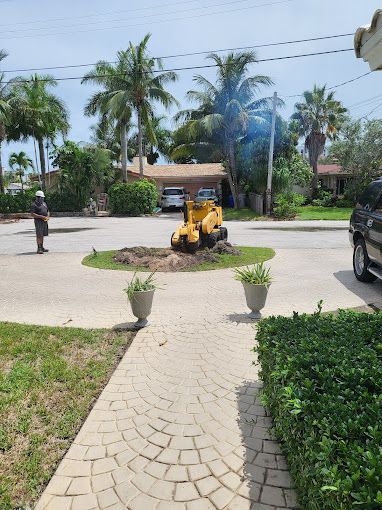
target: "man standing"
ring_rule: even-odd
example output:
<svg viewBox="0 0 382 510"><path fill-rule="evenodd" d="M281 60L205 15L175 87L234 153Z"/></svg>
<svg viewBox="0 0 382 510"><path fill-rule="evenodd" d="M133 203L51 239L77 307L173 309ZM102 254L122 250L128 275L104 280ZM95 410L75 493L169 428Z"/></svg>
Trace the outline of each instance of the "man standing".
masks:
<svg viewBox="0 0 382 510"><path fill-rule="evenodd" d="M32 205L31 212L32 216L34 219L36 233L37 247L37 253L42 254L49 251L43 247L44 237L48 235L48 228L49 212L48 207L44 200L45 196L42 190L36 192L35 200Z"/></svg>

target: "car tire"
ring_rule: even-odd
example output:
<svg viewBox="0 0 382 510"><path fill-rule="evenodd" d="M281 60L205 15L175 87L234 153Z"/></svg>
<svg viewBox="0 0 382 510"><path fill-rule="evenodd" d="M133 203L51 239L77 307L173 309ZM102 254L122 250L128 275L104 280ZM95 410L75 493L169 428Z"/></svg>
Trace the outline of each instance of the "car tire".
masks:
<svg viewBox="0 0 382 510"><path fill-rule="evenodd" d="M363 238L361 238L356 241L354 248L353 257L353 268L355 276L359 281L366 283L370 283L375 281L378 278L367 270L370 263L365 242Z"/></svg>

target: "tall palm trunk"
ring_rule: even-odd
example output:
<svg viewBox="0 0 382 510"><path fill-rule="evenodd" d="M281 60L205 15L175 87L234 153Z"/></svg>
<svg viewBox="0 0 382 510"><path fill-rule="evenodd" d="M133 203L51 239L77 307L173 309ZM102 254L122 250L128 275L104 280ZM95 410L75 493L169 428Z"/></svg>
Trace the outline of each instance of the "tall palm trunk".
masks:
<svg viewBox="0 0 382 510"><path fill-rule="evenodd" d="M228 145L228 156L229 170L228 174L229 178L229 182L233 199L235 209L238 209L238 188L237 171L236 166L235 149L233 140L229 140Z"/></svg>
<svg viewBox="0 0 382 510"><path fill-rule="evenodd" d="M42 190L46 191L46 166L44 150L43 139L41 138L37 138L38 145L39 149L40 167L41 171L41 182Z"/></svg>
<svg viewBox="0 0 382 510"><path fill-rule="evenodd" d="M3 141L1 137L0 138L0 193L5 193L4 186L3 170L2 166L1 149L2 141ZM0 128L1 130L1 125Z"/></svg>
<svg viewBox="0 0 382 510"><path fill-rule="evenodd" d="M127 128L126 123L122 123L120 128L121 134L120 132L121 144L121 156L122 174L122 178L125 183L128 181L127 166Z"/></svg>
<svg viewBox="0 0 382 510"><path fill-rule="evenodd" d="M326 138L325 134L318 132L312 132L307 136L305 145L308 149L309 155L309 161L311 166L313 170L312 187L312 194L313 198L316 198L318 194L318 187L319 183L318 174L318 160L320 156L323 152L325 146Z"/></svg>
<svg viewBox="0 0 382 510"><path fill-rule="evenodd" d="M143 152L143 143L142 128L143 130L142 121L142 115L141 106L138 106L137 110L138 124L138 150L139 160L140 178L144 178Z"/></svg>

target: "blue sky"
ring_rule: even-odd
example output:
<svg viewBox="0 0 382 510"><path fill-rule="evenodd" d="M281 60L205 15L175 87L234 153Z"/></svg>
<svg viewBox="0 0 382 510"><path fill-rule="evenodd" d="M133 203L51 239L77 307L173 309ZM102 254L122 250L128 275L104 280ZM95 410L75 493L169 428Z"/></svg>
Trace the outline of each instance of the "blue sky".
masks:
<svg viewBox="0 0 382 510"><path fill-rule="evenodd" d="M10 56L2 63L2 69L7 70L92 63L100 59L114 60L116 52L127 47L129 41L139 42L148 31L152 34L150 49L153 56L160 56L237 47L354 32L361 25L369 23L373 13L381 4L376 0L280 0L149 0L137 2L118 0L102 0L53 2L49 0L0 0L0 48L6 49ZM263 95L271 95L275 89L281 96L298 94L312 87L314 83L332 86L367 72L368 65L355 57L354 51L331 55L258 63L251 70L253 74L266 74L273 78L275 86L263 91ZM89 126L96 121L83 116L83 106L94 88L80 84L80 80L59 82L56 92L65 102L70 112L71 130L69 138L78 141L89 141ZM259 59L353 47L353 37L257 49ZM376 72L351 84L339 88L336 97L349 106L380 94L382 73ZM213 68L199 71L190 70L179 72L179 81L171 87L171 92L186 107L185 92L193 87L192 78L196 71L214 80ZM194 66L208 63L203 55L189 57L164 59L166 68ZM4 146L3 160L6 164L10 152L24 150L33 158L33 144L11 144ZM354 117L365 115L382 102L381 97L350 110ZM80 76L90 67L49 71L56 77L69 77ZM289 98L281 114L286 118L291 115L296 98ZM382 106L371 115L376 116L382 113ZM9 77L29 73L8 73Z"/></svg>

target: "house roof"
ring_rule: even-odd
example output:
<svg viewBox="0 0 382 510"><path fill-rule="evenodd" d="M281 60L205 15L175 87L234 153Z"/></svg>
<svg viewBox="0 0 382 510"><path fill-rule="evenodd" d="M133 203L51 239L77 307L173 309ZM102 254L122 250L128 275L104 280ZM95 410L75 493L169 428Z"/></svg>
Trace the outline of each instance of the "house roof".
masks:
<svg viewBox="0 0 382 510"><path fill-rule="evenodd" d="M318 167L318 174L321 175L350 175L349 172L344 171L340 165L336 164L319 164Z"/></svg>
<svg viewBox="0 0 382 510"><path fill-rule="evenodd" d="M150 178L168 178L172 179L177 178L190 178L215 177L222 178L226 176L225 170L221 163L208 163L204 164L184 164L154 165L144 164L144 176ZM139 166L134 161L134 165L128 166L128 172L133 175L139 175Z"/></svg>

